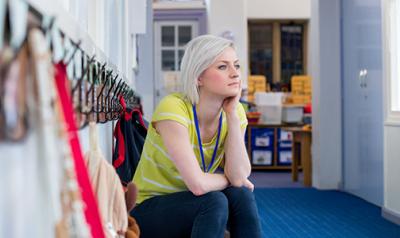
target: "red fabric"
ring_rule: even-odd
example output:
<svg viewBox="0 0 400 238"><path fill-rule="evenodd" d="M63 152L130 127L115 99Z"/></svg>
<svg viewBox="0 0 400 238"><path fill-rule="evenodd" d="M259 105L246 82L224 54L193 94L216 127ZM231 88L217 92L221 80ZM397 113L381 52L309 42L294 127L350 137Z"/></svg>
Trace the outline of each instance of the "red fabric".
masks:
<svg viewBox="0 0 400 238"><path fill-rule="evenodd" d="M135 109L131 112L134 113L132 112L137 112L139 115L139 121L141 125L145 128L147 128L145 124L143 119L143 115L140 109Z"/></svg>
<svg viewBox="0 0 400 238"><path fill-rule="evenodd" d="M126 103L123 97L121 95L119 99L119 100L122 107L123 107L124 119L127 121L131 119L132 115L132 113L127 112L126 107Z"/></svg>
<svg viewBox="0 0 400 238"><path fill-rule="evenodd" d="M125 144L124 137L121 130L120 125L120 121L118 121L115 128L114 133L114 137L120 142L118 145L118 157L113 163L114 168L117 168L124 162L125 158ZM119 98L119 100L122 107L123 107L124 119L126 121L130 120L132 116L132 113L127 112L126 108L126 104L124 99L121 95Z"/></svg>
<svg viewBox="0 0 400 238"><path fill-rule="evenodd" d="M58 94L60 98L62 109L64 119L67 127L67 131L70 148L72 152L78 184L80 189L82 199L84 203L84 214L93 238L105 238L103 227L101 222L99 210L89 178L87 170L83 157L80 145L74 118L74 113L72 105L72 101L67 88L66 64L62 63L55 64L55 77Z"/></svg>
<svg viewBox="0 0 400 238"><path fill-rule="evenodd" d="M125 143L123 135L121 131L120 125L120 121L118 121L116 125L114 133L114 137L119 141L118 148L118 157L113 163L114 168L118 168L124 161L125 157Z"/></svg>
<svg viewBox="0 0 400 238"><path fill-rule="evenodd" d="M310 103L304 106L304 111L303 109L304 113L312 113L312 104Z"/></svg>

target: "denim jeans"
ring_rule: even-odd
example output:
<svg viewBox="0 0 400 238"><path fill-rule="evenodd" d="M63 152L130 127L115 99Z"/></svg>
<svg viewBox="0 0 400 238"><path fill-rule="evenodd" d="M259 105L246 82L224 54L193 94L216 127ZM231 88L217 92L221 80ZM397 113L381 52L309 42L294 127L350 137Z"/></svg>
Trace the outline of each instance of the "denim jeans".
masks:
<svg viewBox="0 0 400 238"><path fill-rule="evenodd" d="M141 233L140 237L147 238L156 238L169 237L173 238L186 237L212 238L213 237L222 238L227 227L232 238L239 237L248 238L246 237L256 238L261 237L261 229L256 204L253 193L246 188L229 187L221 191L210 192L201 196L195 196L189 191L173 193L168 195L156 196L146 200L134 208L131 213L138 223Z"/></svg>

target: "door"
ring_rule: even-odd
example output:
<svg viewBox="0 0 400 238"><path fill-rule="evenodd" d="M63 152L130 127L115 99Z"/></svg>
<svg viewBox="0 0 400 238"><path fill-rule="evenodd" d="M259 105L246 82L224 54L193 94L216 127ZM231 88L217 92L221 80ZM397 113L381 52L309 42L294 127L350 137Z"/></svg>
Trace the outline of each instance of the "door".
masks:
<svg viewBox="0 0 400 238"><path fill-rule="evenodd" d="M156 107L162 98L170 93L177 91L180 85L179 85L178 80L181 60L185 49L185 45L192 39L198 35L198 21L157 21L154 25L155 29L154 33L155 65L155 82L154 97L155 105Z"/></svg>
<svg viewBox="0 0 400 238"><path fill-rule="evenodd" d="M382 92L383 86L382 63L381 0L342 0L342 66L343 118L343 174L344 190L379 206L383 205L383 96Z"/></svg>

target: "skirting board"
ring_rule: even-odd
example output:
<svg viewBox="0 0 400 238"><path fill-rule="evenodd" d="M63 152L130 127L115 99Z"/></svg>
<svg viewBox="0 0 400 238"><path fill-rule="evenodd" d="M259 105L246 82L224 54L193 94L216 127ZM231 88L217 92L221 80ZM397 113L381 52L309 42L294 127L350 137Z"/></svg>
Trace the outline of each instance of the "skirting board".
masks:
<svg viewBox="0 0 400 238"><path fill-rule="evenodd" d="M381 213L384 218L398 225L400 225L400 214L389 210L383 207L381 210Z"/></svg>

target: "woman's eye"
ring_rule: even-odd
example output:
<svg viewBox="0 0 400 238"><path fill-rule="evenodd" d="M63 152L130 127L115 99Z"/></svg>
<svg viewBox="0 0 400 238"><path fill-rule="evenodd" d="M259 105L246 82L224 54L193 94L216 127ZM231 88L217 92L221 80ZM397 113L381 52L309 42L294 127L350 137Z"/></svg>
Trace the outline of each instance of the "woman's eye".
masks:
<svg viewBox="0 0 400 238"><path fill-rule="evenodd" d="M235 67L236 69L240 69L240 65L238 64L236 64Z"/></svg>
<svg viewBox="0 0 400 238"><path fill-rule="evenodd" d="M218 69L222 70L226 69L226 65L222 65L218 66Z"/></svg>

